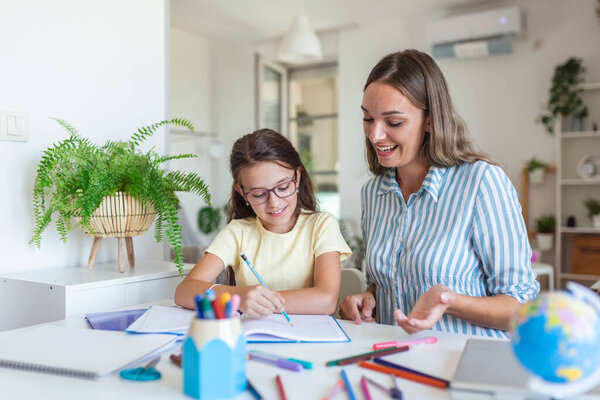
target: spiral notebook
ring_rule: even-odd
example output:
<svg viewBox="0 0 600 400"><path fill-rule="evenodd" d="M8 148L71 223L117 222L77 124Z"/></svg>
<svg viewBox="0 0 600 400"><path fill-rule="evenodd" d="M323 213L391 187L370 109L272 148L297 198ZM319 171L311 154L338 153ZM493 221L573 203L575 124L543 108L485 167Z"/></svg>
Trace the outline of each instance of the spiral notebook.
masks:
<svg viewBox="0 0 600 400"><path fill-rule="evenodd" d="M157 355L172 345L176 338L171 335L130 335L120 332L62 327L42 325L22 330L0 332L0 367L11 368L91 379L100 379L120 370L135 366Z"/></svg>

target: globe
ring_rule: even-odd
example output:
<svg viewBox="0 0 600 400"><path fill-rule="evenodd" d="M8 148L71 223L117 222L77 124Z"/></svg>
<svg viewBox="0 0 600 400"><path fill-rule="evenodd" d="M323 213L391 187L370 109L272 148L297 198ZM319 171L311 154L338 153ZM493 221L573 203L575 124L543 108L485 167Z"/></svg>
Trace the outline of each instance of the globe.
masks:
<svg viewBox="0 0 600 400"><path fill-rule="evenodd" d="M572 282L568 282L566 291L559 291L542 293L535 299L521 306L513 321L511 340L512 348L517 359L531 373L549 383L544 391L544 384L539 382L537 391L546 392L556 395L556 388L579 382L586 385L573 385L575 393L588 390L595 385L600 377L600 298L590 290ZM566 390L570 395L574 394L572 390Z"/></svg>

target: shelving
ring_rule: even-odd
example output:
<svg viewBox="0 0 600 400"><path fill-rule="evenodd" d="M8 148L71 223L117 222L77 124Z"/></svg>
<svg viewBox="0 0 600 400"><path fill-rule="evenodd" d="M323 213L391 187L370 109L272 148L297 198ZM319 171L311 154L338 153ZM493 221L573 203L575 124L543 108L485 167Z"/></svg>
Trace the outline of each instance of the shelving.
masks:
<svg viewBox="0 0 600 400"><path fill-rule="evenodd" d="M584 131L572 131L569 126L569 121L557 120L556 133L557 147L556 202L557 236L555 253L557 288L564 288L567 281L574 281L590 286L600 280L600 257L597 265L584 264L589 272L589 267L596 272L592 274L586 273L574 273L578 270L584 272L581 267L581 241L586 240L592 243L597 243L600 249L600 228L594 228L587 215L587 211L583 203L587 198L595 198L600 200L600 170L588 178L582 178L579 166L583 159L590 156L600 157L600 131L596 130L600 124L600 82L581 84L582 91L581 96L589 111L589 117L585 120ZM569 227L565 226L568 217L574 217L576 221L576 227Z"/></svg>

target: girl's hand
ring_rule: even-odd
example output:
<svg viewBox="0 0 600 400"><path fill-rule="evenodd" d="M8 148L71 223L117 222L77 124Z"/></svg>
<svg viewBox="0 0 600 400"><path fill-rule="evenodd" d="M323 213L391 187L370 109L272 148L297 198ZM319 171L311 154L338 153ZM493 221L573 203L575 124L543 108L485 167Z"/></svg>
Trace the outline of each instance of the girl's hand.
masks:
<svg viewBox="0 0 600 400"><path fill-rule="evenodd" d="M456 300L457 296L454 292L444 285L439 284L430 288L428 291L421 295L407 318L401 310L395 310L394 315L397 322L407 333L412 334L432 328L437 321L441 318L446 311Z"/></svg>
<svg viewBox="0 0 600 400"><path fill-rule="evenodd" d="M372 292L368 291L362 293L345 297L345 298L340 305L340 318L348 320L353 320L358 326L363 320L366 322L375 322L373 318L373 311L376 305L376 301Z"/></svg>
<svg viewBox="0 0 600 400"><path fill-rule="evenodd" d="M275 312L281 312L284 308L285 299L283 297L279 292L268 289L260 284L256 286L252 286L244 287L240 295L241 299L240 306L240 310L247 315L254 318L261 317L265 317Z"/></svg>

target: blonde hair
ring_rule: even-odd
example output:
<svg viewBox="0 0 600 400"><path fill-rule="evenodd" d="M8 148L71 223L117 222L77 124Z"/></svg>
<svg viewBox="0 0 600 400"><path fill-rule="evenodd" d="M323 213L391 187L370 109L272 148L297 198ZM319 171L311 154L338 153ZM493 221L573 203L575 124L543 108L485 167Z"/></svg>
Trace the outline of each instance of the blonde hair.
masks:
<svg viewBox="0 0 600 400"><path fill-rule="evenodd" d="M488 155L484 153L470 137L464 120L458 115L454 109L445 78L435 61L428 55L413 49L392 53L380 60L371 71L365 85L364 90L373 82L379 82L389 84L396 88L429 118L430 132L426 132L421 148L421 155L424 160L435 166L446 167L482 160L492 164L496 164ZM388 170L379 163L375 151L368 138L365 138L367 160L370 171L378 176Z"/></svg>

